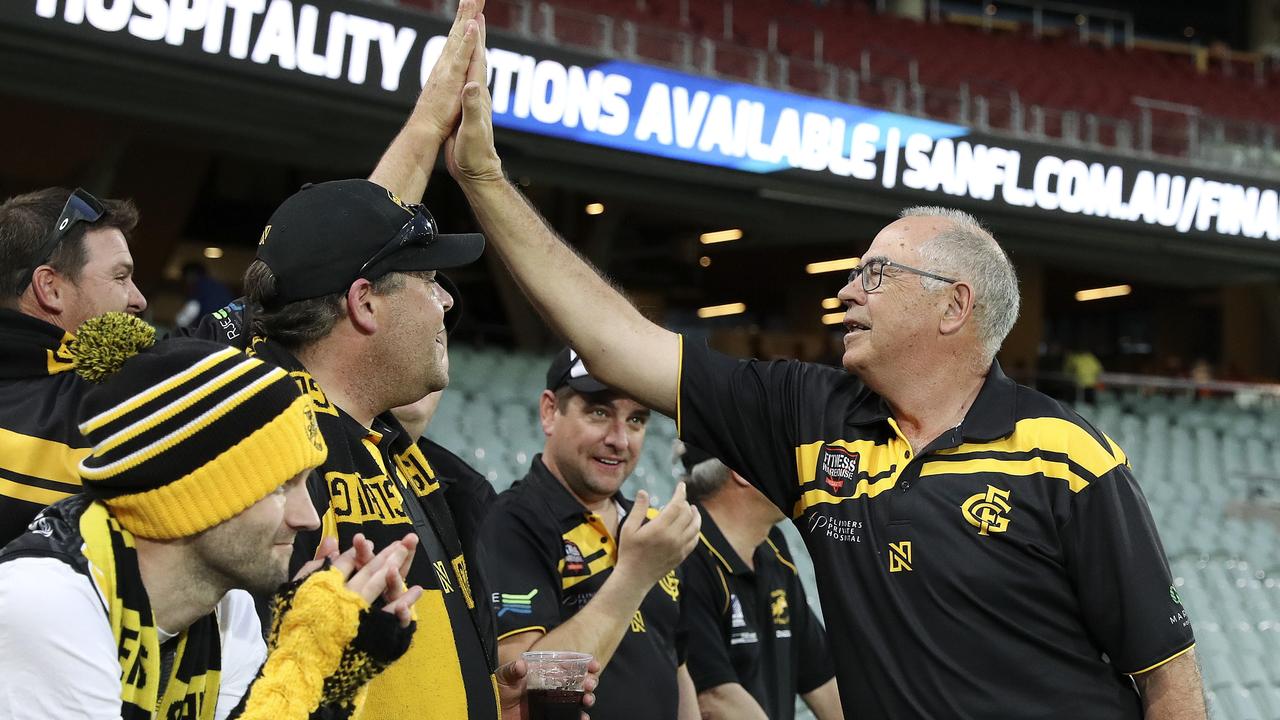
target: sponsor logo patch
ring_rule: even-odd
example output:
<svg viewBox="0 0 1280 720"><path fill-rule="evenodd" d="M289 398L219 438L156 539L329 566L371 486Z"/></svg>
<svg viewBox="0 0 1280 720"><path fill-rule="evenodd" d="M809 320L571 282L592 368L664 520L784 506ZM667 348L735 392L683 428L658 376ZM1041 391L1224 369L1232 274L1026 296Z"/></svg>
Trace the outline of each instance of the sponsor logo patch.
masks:
<svg viewBox="0 0 1280 720"><path fill-rule="evenodd" d="M832 495L851 496L856 486L859 467L860 454L835 445L824 445L819 453L817 477Z"/></svg>
<svg viewBox="0 0 1280 720"><path fill-rule="evenodd" d="M563 540L564 564L562 575L566 576L580 576L589 574L589 570L583 554L576 543L567 539Z"/></svg>
<svg viewBox="0 0 1280 720"><path fill-rule="evenodd" d="M500 593L497 597L497 616L501 617L508 614L532 615L532 600L539 593L536 588L527 593L523 594Z"/></svg>

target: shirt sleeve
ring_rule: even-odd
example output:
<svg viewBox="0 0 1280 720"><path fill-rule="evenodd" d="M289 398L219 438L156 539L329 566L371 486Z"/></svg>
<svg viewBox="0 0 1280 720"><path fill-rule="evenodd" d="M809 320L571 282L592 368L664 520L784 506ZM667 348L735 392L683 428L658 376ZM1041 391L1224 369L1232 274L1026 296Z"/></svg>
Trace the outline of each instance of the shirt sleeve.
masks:
<svg viewBox="0 0 1280 720"><path fill-rule="evenodd" d="M53 558L26 558L0 564L0 679L0 717L16 720L46 720L50 718L72 718L119 719L122 711L120 669L115 643L102 602L90 580L61 561Z"/></svg>
<svg viewBox="0 0 1280 720"><path fill-rule="evenodd" d="M687 637L687 667L699 694L722 684L740 682L729 655L724 626L729 600L726 587L716 573L716 568L695 556L685 563L686 572L681 594L682 602L682 621Z"/></svg>
<svg viewBox="0 0 1280 720"><path fill-rule="evenodd" d="M215 720L225 720L237 705L255 678L266 657L266 647L263 637L262 627L252 597L244 590L233 590L226 595L216 608L223 651L221 677Z"/></svg>
<svg viewBox="0 0 1280 720"><path fill-rule="evenodd" d="M798 661L795 666L797 692L802 695L816 690L835 676L834 662L827 643L825 629L810 605L798 578L795 579L794 606L801 610L795 615L800 624L797 634L799 640L798 647Z"/></svg>
<svg viewBox="0 0 1280 720"><path fill-rule="evenodd" d="M500 506L491 512L482 526L477 554L487 589L491 589L491 600L496 620L498 639L528 631L549 632L560 624L560 590L557 558L547 547L545 538L539 539L523 519Z"/></svg>
<svg viewBox="0 0 1280 720"><path fill-rule="evenodd" d="M249 315L246 311L245 299L241 298L212 313L199 317L193 325L176 327L169 337L191 337L218 342L244 351L249 345L251 331Z"/></svg>
<svg viewBox="0 0 1280 720"><path fill-rule="evenodd" d="M829 368L793 361L738 360L712 350L702 341L693 341L682 337L682 343L677 421L681 439L717 457L752 483L788 516L792 516L800 495L795 449L799 435L798 418L805 412L821 412L816 401L805 402L811 396L825 396L816 383Z"/></svg>
<svg viewBox="0 0 1280 720"><path fill-rule="evenodd" d="M1118 671L1134 675L1151 669L1184 652L1195 643L1191 626L1173 583L1167 560L1147 503L1127 464L1121 463L1072 496L1072 514L1063 527L1063 541L1068 572L1075 585L1087 629Z"/></svg>

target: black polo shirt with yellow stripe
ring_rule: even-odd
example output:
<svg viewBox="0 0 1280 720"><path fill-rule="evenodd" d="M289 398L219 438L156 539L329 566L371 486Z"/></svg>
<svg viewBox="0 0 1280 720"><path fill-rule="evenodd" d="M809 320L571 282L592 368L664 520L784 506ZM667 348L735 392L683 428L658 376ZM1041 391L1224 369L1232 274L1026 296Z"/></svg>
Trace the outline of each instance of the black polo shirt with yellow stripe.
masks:
<svg viewBox="0 0 1280 720"><path fill-rule="evenodd" d="M45 507L81 491L78 463L91 452L79 430L77 422L80 401L90 385L74 372L74 359L70 351L74 336L46 322L11 309L0 309L0 547L22 535L36 515Z"/></svg>
<svg viewBox="0 0 1280 720"><path fill-rule="evenodd" d="M793 361L740 361L710 350L702 342L682 342L677 420L682 438L720 458L753 482L796 522L812 555L844 707L871 718L1086 718L1102 720L1142 718L1141 702L1129 675L1145 672L1188 651L1194 643L1189 619L1173 589L1168 565L1147 505L1121 449L1061 403L1009 380L994 363L964 422L919 451L910 447L881 398L844 370Z"/></svg>
<svg viewBox="0 0 1280 720"><path fill-rule="evenodd" d="M525 478L501 494L482 527L479 553L481 569L490 590L500 639L528 631L548 633L586 606L609 578L617 559L617 528L606 528L599 516L588 511L548 470L538 454ZM674 570L651 589L630 622L630 626L601 675L591 716L605 720L676 720L678 707L677 668L683 661L683 636L679 637L681 581ZM633 504L619 493L613 498L621 508L619 523Z"/></svg>
<svg viewBox="0 0 1280 720"><path fill-rule="evenodd" d="M803 585L781 531L775 526L753 553L750 568L724 536L710 512L700 506L702 521L699 543L683 566L684 623L688 634L688 670L699 693L730 683L740 684L753 696L771 720L791 720L794 716L796 695L810 693L834 678L834 667L827 645L824 628L808 604Z"/></svg>

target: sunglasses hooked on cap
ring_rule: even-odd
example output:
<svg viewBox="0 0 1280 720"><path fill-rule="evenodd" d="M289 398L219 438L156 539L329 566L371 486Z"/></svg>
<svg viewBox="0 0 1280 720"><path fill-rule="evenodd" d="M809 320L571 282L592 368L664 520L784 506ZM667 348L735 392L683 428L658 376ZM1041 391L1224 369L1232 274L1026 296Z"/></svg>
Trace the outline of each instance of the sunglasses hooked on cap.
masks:
<svg viewBox="0 0 1280 720"><path fill-rule="evenodd" d="M278 207L262 234L256 257L267 265L276 279L274 306L344 292L358 277L373 281L391 272L418 272L449 269L469 264L481 256L485 242L482 234L441 234L429 212L421 204L406 204L385 188L365 179L351 179L306 185Z"/></svg>
<svg viewBox="0 0 1280 720"><path fill-rule="evenodd" d="M566 347L555 356L547 372L547 389L554 392L567 385L577 392L587 394L600 392L611 389L591 376L581 358L572 348Z"/></svg>

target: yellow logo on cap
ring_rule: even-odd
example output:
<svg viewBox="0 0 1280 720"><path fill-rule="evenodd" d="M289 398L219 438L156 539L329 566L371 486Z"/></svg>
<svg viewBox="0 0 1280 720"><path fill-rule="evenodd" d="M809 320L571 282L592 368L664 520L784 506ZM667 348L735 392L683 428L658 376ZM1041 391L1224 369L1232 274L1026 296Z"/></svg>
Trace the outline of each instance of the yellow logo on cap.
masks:
<svg viewBox="0 0 1280 720"><path fill-rule="evenodd" d="M412 210L406 205L398 195L387 189L388 198L395 203L409 214L414 214Z"/></svg>
<svg viewBox="0 0 1280 720"><path fill-rule="evenodd" d="M271 225L266 225L260 237L258 245L264 245L271 231L272 227Z"/></svg>

